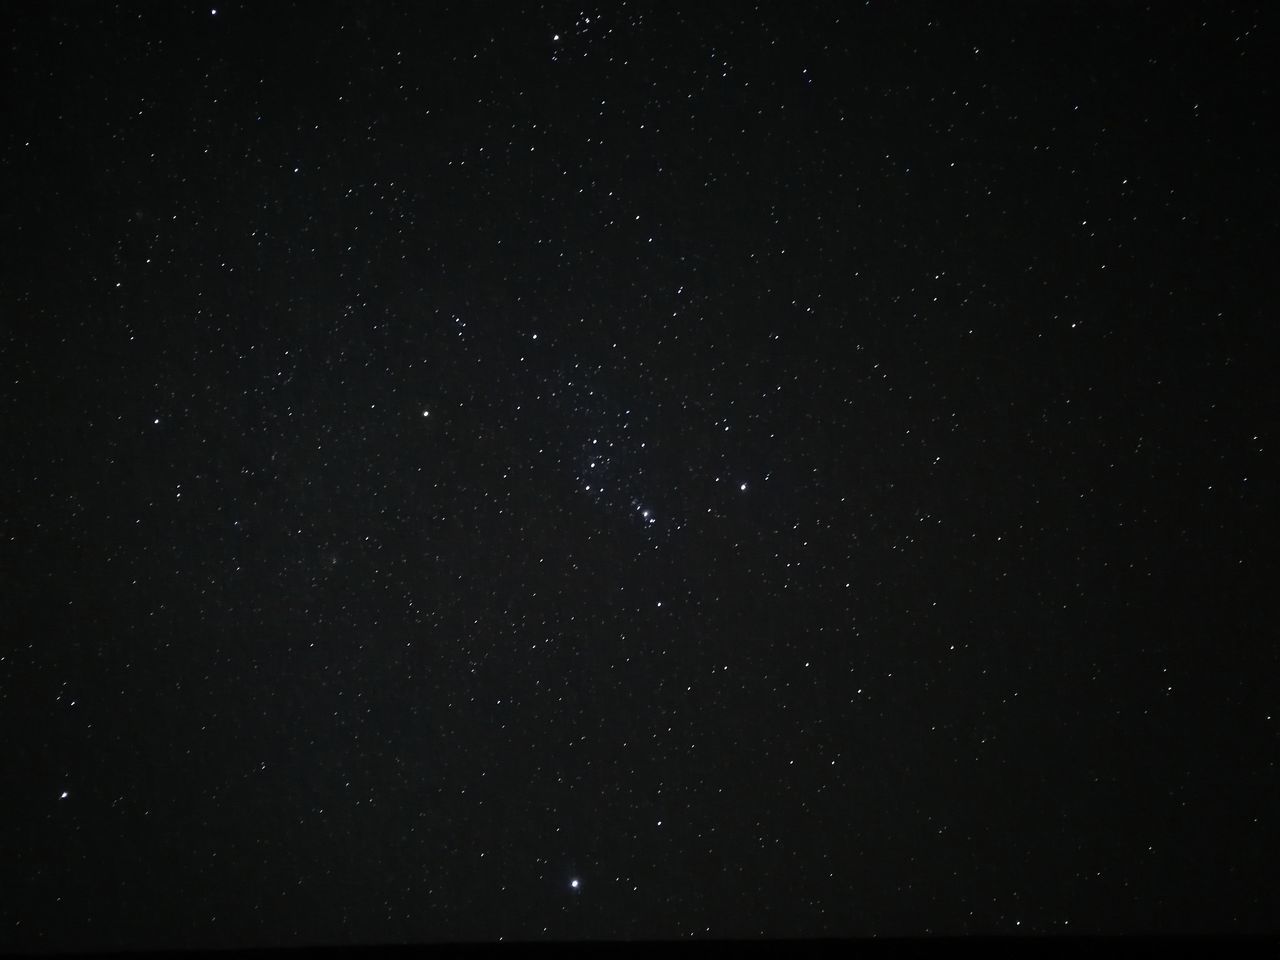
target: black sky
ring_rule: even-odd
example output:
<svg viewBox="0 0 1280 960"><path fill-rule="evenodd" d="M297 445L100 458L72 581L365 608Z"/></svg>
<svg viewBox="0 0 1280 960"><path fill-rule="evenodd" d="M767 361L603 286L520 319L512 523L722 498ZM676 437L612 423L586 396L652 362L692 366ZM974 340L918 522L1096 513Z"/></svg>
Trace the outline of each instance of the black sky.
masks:
<svg viewBox="0 0 1280 960"><path fill-rule="evenodd" d="M537 939L1275 931L1280 909L1280 668L1275 593L1276 298L1275 26L1265 4L362 4L321 0L297 4L29 3L6 6L0 170L0 524L0 949L188 947Z"/></svg>

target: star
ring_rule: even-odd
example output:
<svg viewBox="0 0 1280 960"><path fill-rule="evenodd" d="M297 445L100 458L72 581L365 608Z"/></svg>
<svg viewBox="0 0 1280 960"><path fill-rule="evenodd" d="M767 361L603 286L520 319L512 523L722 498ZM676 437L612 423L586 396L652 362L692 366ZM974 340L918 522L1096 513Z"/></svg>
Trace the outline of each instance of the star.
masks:
<svg viewBox="0 0 1280 960"><path fill-rule="evenodd" d="M580 885L579 879L573 878L570 882L570 887L573 889L579 889Z"/></svg>

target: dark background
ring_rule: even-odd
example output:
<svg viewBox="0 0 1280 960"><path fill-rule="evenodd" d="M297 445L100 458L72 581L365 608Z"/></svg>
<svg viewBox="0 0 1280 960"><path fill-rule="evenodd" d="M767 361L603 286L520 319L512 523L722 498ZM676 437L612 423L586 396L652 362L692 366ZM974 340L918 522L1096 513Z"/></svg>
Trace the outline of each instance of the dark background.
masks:
<svg viewBox="0 0 1280 960"><path fill-rule="evenodd" d="M0 947L9 949L375 943L436 940L1274 931L1280 914L1280 662L1276 633L1275 32L1266 4L363 4L22 3L4 7L0 230L0 744Z"/></svg>

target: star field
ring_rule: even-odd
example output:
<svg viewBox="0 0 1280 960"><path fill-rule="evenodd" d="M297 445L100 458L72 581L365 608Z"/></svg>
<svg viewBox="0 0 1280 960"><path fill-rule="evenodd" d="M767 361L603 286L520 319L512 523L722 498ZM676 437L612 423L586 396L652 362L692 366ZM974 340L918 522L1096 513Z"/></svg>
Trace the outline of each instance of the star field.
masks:
<svg viewBox="0 0 1280 960"><path fill-rule="evenodd" d="M1264 5L926 4L356 4L17 4L7 24L0 220L0 520L0 714L9 770L0 794L0 947L12 950L254 947L454 941L1274 932L1280 909L1280 657L1275 618L1275 212L1273 18Z"/></svg>

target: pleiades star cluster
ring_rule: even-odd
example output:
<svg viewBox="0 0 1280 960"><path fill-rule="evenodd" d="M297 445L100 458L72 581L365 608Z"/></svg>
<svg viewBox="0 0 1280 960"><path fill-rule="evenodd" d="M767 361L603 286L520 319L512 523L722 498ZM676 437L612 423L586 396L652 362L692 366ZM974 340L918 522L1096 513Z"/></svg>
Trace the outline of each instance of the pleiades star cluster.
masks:
<svg viewBox="0 0 1280 960"><path fill-rule="evenodd" d="M0 174L0 948L25 951L550 940L1274 932L1280 915L1280 647L1276 625L1276 128L1274 11L1267 4L919 3L308 3L20 3L5 7Z"/></svg>

